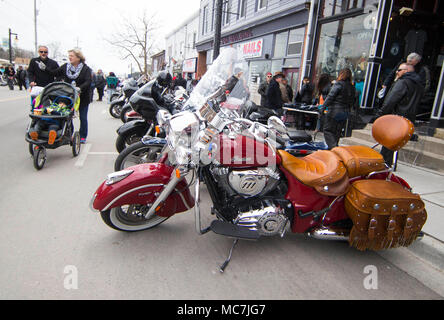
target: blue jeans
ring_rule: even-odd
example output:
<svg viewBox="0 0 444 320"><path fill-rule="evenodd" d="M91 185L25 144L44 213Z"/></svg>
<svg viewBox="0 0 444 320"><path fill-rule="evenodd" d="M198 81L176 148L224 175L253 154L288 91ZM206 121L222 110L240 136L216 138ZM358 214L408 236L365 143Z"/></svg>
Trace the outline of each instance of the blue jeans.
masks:
<svg viewBox="0 0 444 320"><path fill-rule="evenodd" d="M79 128L80 138L86 139L88 134L88 120L87 118L89 106L89 101L85 102L87 103L82 103L82 101L79 108L80 124L80 130Z"/></svg>

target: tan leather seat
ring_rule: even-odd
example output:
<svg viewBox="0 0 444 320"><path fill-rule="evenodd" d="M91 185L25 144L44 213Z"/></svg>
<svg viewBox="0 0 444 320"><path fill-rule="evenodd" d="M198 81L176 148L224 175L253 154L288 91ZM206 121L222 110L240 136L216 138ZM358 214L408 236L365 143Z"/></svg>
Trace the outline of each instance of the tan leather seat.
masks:
<svg viewBox="0 0 444 320"><path fill-rule="evenodd" d="M330 151L318 151L301 158L295 157L283 150L277 150L281 158L283 168L293 175L297 179L304 184L314 188L323 195L336 196L345 194L348 190L349 186L349 180L345 166L337 155Z"/></svg>
<svg viewBox="0 0 444 320"><path fill-rule="evenodd" d="M380 171L386 169L386 166L383 157L380 153L375 150L368 147L358 145L360 146L349 146L337 147L331 150L344 162L349 178L368 175L370 173L376 171Z"/></svg>

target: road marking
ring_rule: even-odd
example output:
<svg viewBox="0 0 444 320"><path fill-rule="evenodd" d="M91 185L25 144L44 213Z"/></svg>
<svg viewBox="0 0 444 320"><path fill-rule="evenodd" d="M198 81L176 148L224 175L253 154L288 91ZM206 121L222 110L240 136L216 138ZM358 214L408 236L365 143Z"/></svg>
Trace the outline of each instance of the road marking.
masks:
<svg viewBox="0 0 444 320"><path fill-rule="evenodd" d="M75 167L81 168L83 167L92 145L90 144L85 144L81 151L81 153L78 159L75 164Z"/></svg>
<svg viewBox="0 0 444 320"><path fill-rule="evenodd" d="M11 98L0 100L0 103L5 102L14 101L23 99L27 98L27 99L31 98L27 96L23 96L21 97L17 97Z"/></svg>
<svg viewBox="0 0 444 320"><path fill-rule="evenodd" d="M92 155L119 155L119 153L117 152L90 152L87 154Z"/></svg>

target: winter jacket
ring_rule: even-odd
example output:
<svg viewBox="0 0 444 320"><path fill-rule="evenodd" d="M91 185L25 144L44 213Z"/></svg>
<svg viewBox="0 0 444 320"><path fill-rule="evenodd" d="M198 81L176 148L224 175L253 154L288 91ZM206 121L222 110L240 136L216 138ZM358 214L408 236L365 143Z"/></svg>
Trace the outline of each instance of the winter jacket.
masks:
<svg viewBox="0 0 444 320"><path fill-rule="evenodd" d="M46 69L54 70L60 67L57 62L51 59L47 59L43 60L40 57L31 59L30 63L28 67L28 77L30 82L35 82L37 86L45 87L56 80L54 75L51 74L40 69L36 62L42 62L46 65Z"/></svg>
<svg viewBox="0 0 444 320"><path fill-rule="evenodd" d="M356 93L355 89L350 82L341 80L336 82L331 89L324 103L324 107L328 109L327 115L337 121L344 121L348 115L351 109L354 105Z"/></svg>
<svg viewBox="0 0 444 320"><path fill-rule="evenodd" d="M85 63L79 75L76 79L70 79L67 75L67 65L65 62L61 67L54 70L46 69L48 72L54 76L59 77L65 82L72 84L73 80L75 82L75 86L80 88L81 91L80 96L80 100L82 104L90 101L91 86L92 78L91 73L92 71Z"/></svg>
<svg viewBox="0 0 444 320"><path fill-rule="evenodd" d="M267 97L266 95L269 84L267 81L265 81L261 83L258 89L258 92L261 96L261 106L263 106L265 107L267 103Z"/></svg>
<svg viewBox="0 0 444 320"><path fill-rule="evenodd" d="M385 98L382 108L377 113L377 117L387 114L393 114L400 115L414 122L416 117L416 109L423 94L424 88L423 88L420 76L415 72L406 73L394 83Z"/></svg>
<svg viewBox="0 0 444 320"><path fill-rule="evenodd" d="M295 101L297 102L301 102L307 104L311 104L313 99L313 90L314 92L313 86L309 83L303 85L296 99L300 101Z"/></svg>
<svg viewBox="0 0 444 320"><path fill-rule="evenodd" d="M104 88L106 85L106 81L104 75L103 77L103 73L101 74L97 73L96 76L96 87L99 88Z"/></svg>
<svg viewBox="0 0 444 320"><path fill-rule="evenodd" d="M272 79L269 84L267 92L267 107L271 108L276 110L282 108L283 104L282 96L279 83L274 79Z"/></svg>

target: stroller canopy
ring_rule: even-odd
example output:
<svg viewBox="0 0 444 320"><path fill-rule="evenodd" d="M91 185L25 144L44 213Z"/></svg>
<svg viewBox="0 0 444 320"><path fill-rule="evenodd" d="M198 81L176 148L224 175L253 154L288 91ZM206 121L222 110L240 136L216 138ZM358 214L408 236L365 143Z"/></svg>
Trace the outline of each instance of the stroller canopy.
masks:
<svg viewBox="0 0 444 320"><path fill-rule="evenodd" d="M80 103L80 99L77 90L71 84L64 82L55 82L46 86L40 94L36 99L34 106L37 107L41 105L46 107L52 104L52 103L63 102L72 107L77 111L78 111Z"/></svg>

